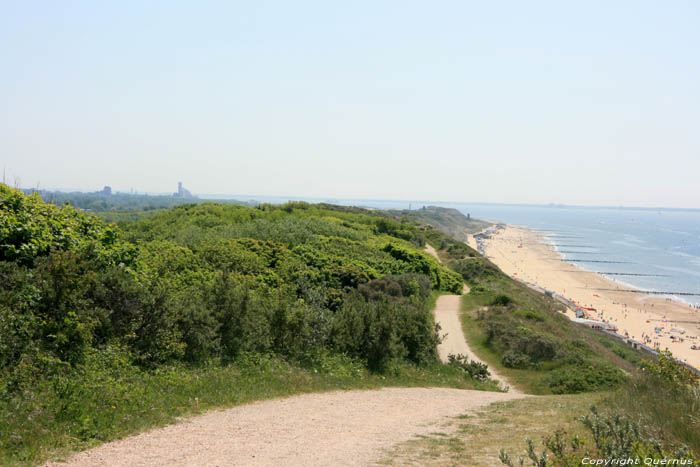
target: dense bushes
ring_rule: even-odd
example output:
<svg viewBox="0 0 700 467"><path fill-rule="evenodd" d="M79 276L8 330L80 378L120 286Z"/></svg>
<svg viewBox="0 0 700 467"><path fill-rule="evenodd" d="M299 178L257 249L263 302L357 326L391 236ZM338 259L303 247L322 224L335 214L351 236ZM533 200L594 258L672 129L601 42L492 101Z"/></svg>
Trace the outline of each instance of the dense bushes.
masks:
<svg viewBox="0 0 700 467"><path fill-rule="evenodd" d="M494 305L487 311L480 312L478 316L483 322L485 329L486 344L501 355L501 362L506 368L523 369L546 370L547 374L544 382L552 393L576 393L616 387L623 383L625 378L619 368L596 358L590 346L585 342L570 338L558 337L556 330L543 314L516 308L511 299L510 306ZM488 303L502 303L504 295L500 294L492 298Z"/></svg>
<svg viewBox="0 0 700 467"><path fill-rule="evenodd" d="M460 291L461 279L410 243L419 234L413 226L348 210L321 209L304 203L254 208L208 203L184 206L161 212L128 227L125 241L116 228L72 208L44 204L37 195L27 196L3 186L0 199L0 336L0 374L5 392L28 386L37 375L49 375L63 365L75 367L84 363L93 350L115 345L125 349L132 363L148 368L179 360L199 364L215 358L230 362L249 352L271 352L302 362L321 351L333 351L364 360L369 367L382 371L391 361L404 359L419 365L434 361L437 335L428 306L431 290Z"/></svg>
<svg viewBox="0 0 700 467"><path fill-rule="evenodd" d="M43 203L38 194L24 196L20 191L11 189L0 183L0 261L10 261L25 265L31 266L36 259L48 255L51 251L62 250L79 250L89 252L90 256L109 264L124 264L128 266L132 264L137 253L134 247L118 240L118 234L116 230L93 217L87 216L70 206L60 207Z"/></svg>
<svg viewBox="0 0 700 467"><path fill-rule="evenodd" d="M112 426L128 427L131 409L137 428L152 415L136 400L143 397L150 404L181 382L189 387L188 394L196 393L199 383L188 377L200 371L213 377L227 373L225 364L241 365L261 356L316 370L348 374L351 378L372 371L412 367L431 368L437 361L438 334L430 310L434 290L459 292L462 279L422 251L423 233L413 226L364 210L303 203L251 207L205 203L154 212L119 229L71 207L44 204L37 195L26 196L0 184L0 463L10 449L36 459L36 447L54 442L42 432L44 425L72 440L105 439L119 434ZM467 379L451 368L446 371L463 382ZM217 381L211 391L219 392L225 381ZM177 405L165 404L174 413Z"/></svg>
<svg viewBox="0 0 700 467"><path fill-rule="evenodd" d="M497 277L502 274L498 268L487 260L483 258L471 258L452 261L450 264L453 269L462 276L465 281L470 285L477 285L482 283L490 278Z"/></svg>
<svg viewBox="0 0 700 467"><path fill-rule="evenodd" d="M366 360L371 369L383 370L391 360L404 358L418 364L423 364L435 360L438 334L428 308L427 295L430 289L426 279L421 276L379 278L376 284L371 282L363 286L357 291L350 292L343 305L334 315L332 326L331 346L341 352Z"/></svg>
<svg viewBox="0 0 700 467"><path fill-rule="evenodd" d="M582 363L560 367L551 371L547 378L547 383L553 394L570 394L587 392L618 387L625 382L625 378L622 372L616 367L609 364L599 363Z"/></svg>

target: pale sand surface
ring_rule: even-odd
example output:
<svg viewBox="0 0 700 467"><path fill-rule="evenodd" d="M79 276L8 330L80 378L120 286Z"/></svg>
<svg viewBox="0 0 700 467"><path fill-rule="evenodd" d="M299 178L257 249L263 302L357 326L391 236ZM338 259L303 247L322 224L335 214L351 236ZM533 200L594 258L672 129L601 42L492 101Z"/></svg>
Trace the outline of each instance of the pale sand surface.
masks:
<svg viewBox="0 0 700 467"><path fill-rule="evenodd" d="M425 251L437 259L438 262L442 263L442 262L437 252L434 247L433 248L430 244L426 243L425 246Z"/></svg>
<svg viewBox="0 0 700 467"><path fill-rule="evenodd" d="M673 321L700 321L700 312L684 304L660 298L652 298L643 294L612 291L601 291L593 289L629 289L629 287L607 279L597 274L585 271L572 264L561 261L561 257L552 246L542 242L542 235L527 229L507 225L505 230L496 233L493 238L485 242L487 256L507 274L555 292L584 306L595 308L597 312L590 312L590 319L604 320L616 325L619 333L654 347L671 350L676 357L698 367L700 366L700 350L692 350L690 345L700 346L700 324L678 323ZM683 342L672 342L671 335L683 337ZM660 333L655 333L655 327L663 328ZM685 330L685 334L680 334L677 329Z"/></svg>
<svg viewBox="0 0 700 467"><path fill-rule="evenodd" d="M357 466L371 465L381 458L385 450L416 435L445 430L449 419L495 402L511 400L523 396L518 394L439 388L386 388L379 390L359 390L303 395L260 402L196 416L179 423L106 444L78 454L64 463L50 465L130 467L139 466Z"/></svg>
<svg viewBox="0 0 700 467"><path fill-rule="evenodd" d="M438 351L441 361L447 363L449 359L450 354L458 355L460 354L481 363L485 363L474 354L467 342L463 332L460 318L461 308L461 295L443 295L438 297L434 311L435 322L440 325L441 329L440 333L443 337L441 343L438 347ZM503 386L509 387L509 391L516 394L520 392L510 387L506 379L489 368L491 374L491 378L499 382ZM440 262L442 262L434 248L427 243L425 247L427 252L433 256ZM463 287L463 295L470 292L469 287L465 284Z"/></svg>
<svg viewBox="0 0 700 467"><path fill-rule="evenodd" d="M461 354L467 356L470 360L474 360L484 364L473 352L466 341L462 328L460 317L461 295L443 295L438 298L434 312L436 322L440 325L441 329L440 334L444 336L442 341L438 348L440 358L443 362L447 362L449 354ZM520 394L520 392L510 386L507 380L496 372L490 367L491 378L499 382L502 387L505 386L509 387L509 393Z"/></svg>

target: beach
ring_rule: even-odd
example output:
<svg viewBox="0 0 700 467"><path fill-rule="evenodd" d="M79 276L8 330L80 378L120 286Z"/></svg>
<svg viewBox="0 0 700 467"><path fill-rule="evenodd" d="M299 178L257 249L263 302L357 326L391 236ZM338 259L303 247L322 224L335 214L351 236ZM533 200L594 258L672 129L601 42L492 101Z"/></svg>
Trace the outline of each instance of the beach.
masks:
<svg viewBox="0 0 700 467"><path fill-rule="evenodd" d="M484 250L487 257L513 278L535 284L545 289L556 293L586 308L587 318L611 323L618 327L618 333L635 341L661 350L668 349L677 358L695 367L700 367L700 350L693 350L690 346L700 347L700 311L686 304L667 298L640 293L624 292L634 287L579 268L574 264L565 262L552 245L545 243L543 234L516 226L508 225L503 229L499 229L483 242ZM569 316L574 317L574 310L566 310ZM475 246L474 240L470 238L470 245Z"/></svg>

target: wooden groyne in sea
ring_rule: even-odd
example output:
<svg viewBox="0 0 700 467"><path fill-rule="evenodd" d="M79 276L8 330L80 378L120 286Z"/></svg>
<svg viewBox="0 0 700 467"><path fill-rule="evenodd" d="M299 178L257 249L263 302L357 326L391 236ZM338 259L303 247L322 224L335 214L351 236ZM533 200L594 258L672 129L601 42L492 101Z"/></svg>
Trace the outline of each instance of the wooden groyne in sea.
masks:
<svg viewBox="0 0 700 467"><path fill-rule="evenodd" d="M578 288L598 291L602 291L621 292L642 294L651 295L663 295L686 296L700 296L700 293L692 292L663 291L651 291L635 289L625 289L603 288L592 288L580 287Z"/></svg>
<svg viewBox="0 0 700 467"><path fill-rule="evenodd" d="M588 249L594 248L598 248L594 246L584 245L562 244L559 244L556 246L560 247L575 248L590 248ZM538 245L541 243L532 243Z"/></svg>
<svg viewBox="0 0 700 467"><path fill-rule="evenodd" d="M559 261L566 262L575 262L596 263L621 264L635 264L635 263L623 261L619 261L599 260L595 260L575 259L562 259Z"/></svg>
<svg viewBox="0 0 700 467"><path fill-rule="evenodd" d="M600 252L596 251L580 251L562 250L557 251L560 253L583 254L581 255L591 254L600 254Z"/></svg>
<svg viewBox="0 0 700 467"><path fill-rule="evenodd" d="M629 276L654 277L670 277L669 275L659 274L632 273L624 272L611 272L597 271L575 270L561 270L561 272L574 273L583 273L603 275Z"/></svg>

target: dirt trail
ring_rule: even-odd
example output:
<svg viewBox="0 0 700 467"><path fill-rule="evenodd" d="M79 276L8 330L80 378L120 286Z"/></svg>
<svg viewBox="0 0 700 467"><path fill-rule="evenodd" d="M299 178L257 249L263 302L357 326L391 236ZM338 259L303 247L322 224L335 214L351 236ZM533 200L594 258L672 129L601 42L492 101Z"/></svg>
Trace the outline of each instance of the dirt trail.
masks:
<svg viewBox="0 0 700 467"><path fill-rule="evenodd" d="M460 319L461 295L443 295L438 298L434 312L436 323L440 324L441 329L440 334L444 335L442 343L438 347L438 351L440 358L443 362L447 362L449 354L461 354L466 356L471 360L475 360L482 363L485 363L475 355L467 343L462 328ZM522 394L512 387L505 378L497 373L490 367L491 378L497 381L503 386L509 386L509 393L518 394Z"/></svg>
<svg viewBox="0 0 700 467"><path fill-rule="evenodd" d="M514 394L441 388L386 388L381 390L347 391L303 395L260 402L190 418L180 423L107 444L78 454L66 463L47 465L98 466L257 466L300 465L307 466L363 466L372 464L381 457L385 449L421 434L445 430L443 425L451 418L495 402L515 399L520 396Z"/></svg>
<svg viewBox="0 0 700 467"><path fill-rule="evenodd" d="M425 251L436 258L439 263L442 263L442 261L439 256L437 252L434 247L433 248L430 244L426 243L425 246Z"/></svg>
<svg viewBox="0 0 700 467"><path fill-rule="evenodd" d="M439 357L443 362L447 362L450 354L461 354L466 356L471 360L485 363L475 355L467 343L462 329L460 317L461 299L461 295L443 295L438 298L434 312L436 323L440 324L441 330L441 335L445 335L442 342L438 347ZM503 386L509 386L509 392L516 394L520 394L520 392L512 388L506 379L489 368L492 378L499 382ZM440 262L442 262L438 255L437 251L430 245L426 243L425 250ZM466 294L470 292L469 288L465 283L463 293Z"/></svg>

